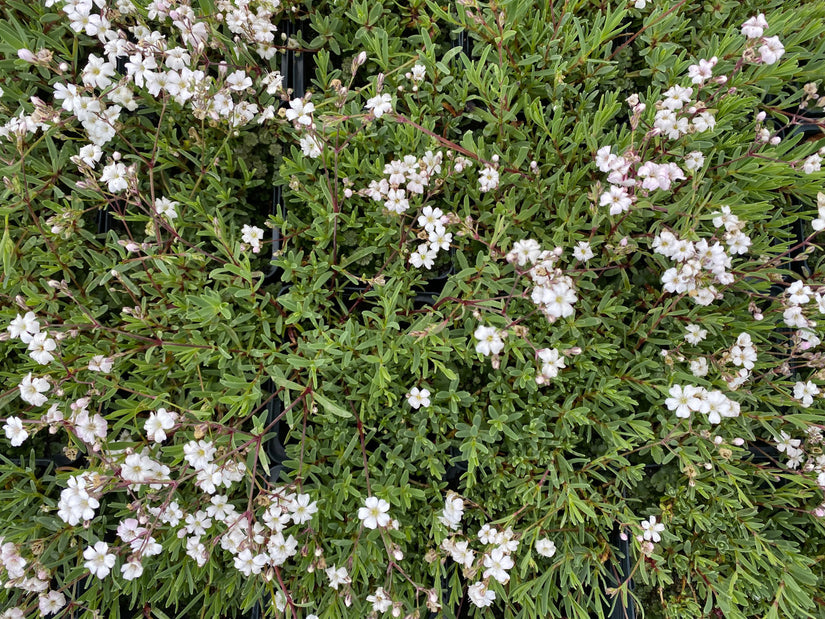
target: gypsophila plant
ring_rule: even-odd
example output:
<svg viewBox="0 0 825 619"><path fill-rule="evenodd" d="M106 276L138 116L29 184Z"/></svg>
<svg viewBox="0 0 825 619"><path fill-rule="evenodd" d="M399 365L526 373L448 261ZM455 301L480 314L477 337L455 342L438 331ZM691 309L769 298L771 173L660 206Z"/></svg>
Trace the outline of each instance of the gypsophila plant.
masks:
<svg viewBox="0 0 825 619"><path fill-rule="evenodd" d="M825 473L821 322L825 316L823 86L825 5L664 0L618 2L212 0L6 0L0 18L0 163L3 176L0 398L0 617L241 617L257 605L265 617L601 617L630 604L645 617L824 617ZM301 58L301 87L288 59Z"/></svg>

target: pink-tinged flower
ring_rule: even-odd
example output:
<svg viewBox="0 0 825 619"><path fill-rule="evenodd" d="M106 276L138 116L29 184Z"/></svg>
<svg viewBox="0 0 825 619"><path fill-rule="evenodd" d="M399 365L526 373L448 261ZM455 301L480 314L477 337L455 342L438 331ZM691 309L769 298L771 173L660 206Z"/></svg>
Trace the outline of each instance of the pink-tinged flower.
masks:
<svg viewBox="0 0 825 619"><path fill-rule="evenodd" d="M715 56L708 60L700 59L697 65L692 65L688 67L688 74L691 79L693 84L701 85L706 81L712 77L712 71L717 62L717 57Z"/></svg>
<svg viewBox="0 0 825 619"><path fill-rule="evenodd" d="M765 38L762 46L758 48L762 62L766 64L773 64L777 62L785 52L785 48L777 36Z"/></svg>
<svg viewBox="0 0 825 619"><path fill-rule="evenodd" d="M42 615L45 616L51 614L55 614L61 610L66 604L66 600L64 594L59 591L49 591L49 593L40 595L38 602L39 609Z"/></svg>
<svg viewBox="0 0 825 619"><path fill-rule="evenodd" d="M757 16L753 16L743 23L741 31L743 35L750 39L763 37L764 30L768 28L768 24L763 13L759 13Z"/></svg>

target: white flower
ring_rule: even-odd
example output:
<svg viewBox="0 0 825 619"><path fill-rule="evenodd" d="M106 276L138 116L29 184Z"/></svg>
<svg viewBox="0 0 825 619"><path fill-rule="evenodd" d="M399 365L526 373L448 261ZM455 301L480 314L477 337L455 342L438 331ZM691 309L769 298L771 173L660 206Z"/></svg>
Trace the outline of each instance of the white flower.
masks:
<svg viewBox="0 0 825 619"><path fill-rule="evenodd" d="M758 48L762 62L766 64L773 64L777 62L785 52L785 48L777 36L774 36L763 39L763 45Z"/></svg>
<svg viewBox="0 0 825 619"><path fill-rule="evenodd" d="M10 441L12 446L17 447L21 445L28 438L28 434L24 427L21 419L17 417L9 417L3 427L6 436Z"/></svg>
<svg viewBox="0 0 825 619"><path fill-rule="evenodd" d="M300 138L300 145L303 155L312 158L316 158L321 157L323 145L321 141L314 135L306 133Z"/></svg>
<svg viewBox="0 0 825 619"><path fill-rule="evenodd" d="M430 391L425 388L420 390L416 387L413 387L407 395L407 400L410 406L415 409L419 409L422 405L425 409L430 406Z"/></svg>
<svg viewBox="0 0 825 619"><path fill-rule="evenodd" d="M33 336L28 345L29 354L33 360L42 365L46 365L52 361L55 357L50 352L56 349L56 343L53 339L49 338L47 332L42 332Z"/></svg>
<svg viewBox="0 0 825 619"><path fill-rule="evenodd" d="M177 213L175 209L179 204L177 201L173 201L164 197L156 199L154 203L155 209L158 215L163 216L170 220L177 218Z"/></svg>
<svg viewBox="0 0 825 619"><path fill-rule="evenodd" d="M253 83L251 79L247 76L245 72L237 69L226 78L226 84L229 88L229 89L237 92L241 92L251 87Z"/></svg>
<svg viewBox="0 0 825 619"><path fill-rule="evenodd" d="M196 442L191 441L183 446L184 457L191 466L197 470L203 469L212 462L216 449L211 442L201 440Z"/></svg>
<svg viewBox="0 0 825 619"><path fill-rule="evenodd" d="M699 357L690 361L690 368L693 375L697 377L705 377L708 373L708 364L707 359L703 357Z"/></svg>
<svg viewBox="0 0 825 619"><path fill-rule="evenodd" d="M34 336L40 332L40 326L35 314L30 311L23 316L17 314L16 318L12 320L7 329L11 338L20 338L23 343L29 343Z"/></svg>
<svg viewBox="0 0 825 619"><path fill-rule="evenodd" d="M481 325L474 331L474 336L478 342L475 348L476 352L486 356L491 354L496 355L500 353L504 348L504 344L502 340L502 333L493 327L488 327Z"/></svg>
<svg viewBox="0 0 825 619"><path fill-rule="evenodd" d="M316 502L310 502L312 497L308 494L299 494L295 499L290 506L291 515L292 519L295 524L303 524L311 520L313 516L318 510Z"/></svg>
<svg viewBox="0 0 825 619"><path fill-rule="evenodd" d="M600 206L610 206L609 211L610 215L617 215L622 213L628 211L632 203L632 200L628 193L626 188L617 186L611 186L609 190L603 193L600 198Z"/></svg>
<svg viewBox="0 0 825 619"><path fill-rule="evenodd" d="M813 398L820 393L819 389L812 381L802 382L800 381L795 384L794 389L794 398L801 402L801 406L807 408L813 403Z"/></svg>
<svg viewBox="0 0 825 619"><path fill-rule="evenodd" d="M375 117L376 118L380 118L383 114L392 112L392 98L390 94L385 93L383 94L375 96L367 100L366 109L371 110Z"/></svg>
<svg viewBox="0 0 825 619"><path fill-rule="evenodd" d="M478 531L477 536L480 542L485 545L495 543L498 533L496 529L488 524L484 524Z"/></svg>
<svg viewBox="0 0 825 619"><path fill-rule="evenodd" d="M40 594L38 602L39 609L42 615L55 614L61 610L66 604L66 600L64 594L59 591L49 591L49 594Z"/></svg>
<svg viewBox="0 0 825 619"><path fill-rule="evenodd" d="M821 167L822 157L816 153L806 158L803 165L803 170L805 174L811 174L820 171Z"/></svg>
<svg viewBox="0 0 825 619"><path fill-rule="evenodd" d="M258 227L245 224L242 228L242 242L250 245L254 254L259 252L261 248L261 243L263 239L264 231Z"/></svg>
<svg viewBox="0 0 825 619"><path fill-rule="evenodd" d="M155 442L162 442L166 440L167 436L165 431L170 430L174 427L176 420L176 414L167 412L166 408L159 408L157 412L152 412L144 425L144 429L148 437Z"/></svg>
<svg viewBox="0 0 825 619"><path fill-rule="evenodd" d="M129 180L129 172L125 164L118 162L114 162L104 167L99 182L102 183L107 183L109 192L114 193L118 193L127 189Z"/></svg>
<svg viewBox="0 0 825 619"><path fill-rule="evenodd" d="M411 72L411 79L416 82L420 82L424 80L426 76L426 70L425 65L417 64L412 67Z"/></svg>
<svg viewBox="0 0 825 619"><path fill-rule="evenodd" d="M367 596L367 601L371 603L373 612L379 613L383 613L389 610L392 605L392 600L387 593L381 586L376 591L374 595Z"/></svg>
<svg viewBox="0 0 825 619"><path fill-rule="evenodd" d="M452 239L452 233L448 233L443 226L437 226L435 229L429 232L429 241L431 249L437 251L438 249L449 250Z"/></svg>
<svg viewBox="0 0 825 619"><path fill-rule="evenodd" d="M545 557L552 557L556 552L556 546L554 542L546 538L542 538L537 540L535 544L535 549L537 553Z"/></svg>
<svg viewBox="0 0 825 619"><path fill-rule="evenodd" d="M358 517L366 528L373 529L380 527L386 527L389 523L391 519L388 513L390 506L385 500L371 496L367 498L363 507L359 508Z"/></svg>
<svg viewBox="0 0 825 619"><path fill-rule="evenodd" d="M418 224L424 228L428 232L435 230L437 226L445 224L446 219L440 208L433 208L430 206L425 206L422 210L422 214L418 218Z"/></svg>
<svg viewBox="0 0 825 619"><path fill-rule="evenodd" d="M573 255L575 259L581 262L586 262L594 257L594 253L589 243L585 241L581 241L577 243L577 246L573 250Z"/></svg>
<svg viewBox="0 0 825 619"><path fill-rule="evenodd" d="M481 581L468 587L468 595L473 604L480 608L490 606L496 598L495 592L487 588L483 581Z"/></svg>
<svg viewBox="0 0 825 619"><path fill-rule="evenodd" d="M420 245L416 251L411 254L409 261L414 267L419 268L423 266L427 269L431 269L437 256L437 250L434 250L426 243Z"/></svg>
<svg viewBox="0 0 825 619"><path fill-rule="evenodd" d="M792 439L789 434L781 430L780 435L780 440L777 441L776 449L780 452L784 452L799 448L801 444L801 439Z"/></svg>
<svg viewBox="0 0 825 619"><path fill-rule="evenodd" d="M451 529L456 530L459 526L463 515L464 507L464 502L462 498L452 491L449 491L445 500L445 506L439 518L440 522Z"/></svg>
<svg viewBox="0 0 825 619"><path fill-rule="evenodd" d="M684 338L689 344L697 345L706 338L708 333L707 330L702 328L698 325L691 324L686 327L687 332L684 336Z"/></svg>
<svg viewBox="0 0 825 619"><path fill-rule="evenodd" d="M699 151L694 151L685 156L685 167L689 170L694 171L700 169L704 164L704 158L703 154Z"/></svg>
<svg viewBox="0 0 825 619"><path fill-rule="evenodd" d="M24 401L34 406L42 406L49 399L43 393L49 390L49 382L44 378L33 378L31 372L19 383L20 396Z"/></svg>
<svg viewBox="0 0 825 619"><path fill-rule="evenodd" d="M650 516L648 520L641 522L641 526L644 532L643 535L644 539L650 541L657 543L661 541L661 537L659 534L664 531L665 525L661 523L657 523L655 516Z"/></svg>
<svg viewBox="0 0 825 619"><path fill-rule="evenodd" d="M718 58L715 56L708 60L700 59L698 65L690 65L688 68L688 74L694 84L701 85L707 80L712 77L712 68L716 65Z"/></svg>
<svg viewBox="0 0 825 619"><path fill-rule="evenodd" d="M345 567L337 568L333 565L325 570L325 571L330 581L330 587L337 590L340 584L347 584L352 582Z"/></svg>
<svg viewBox="0 0 825 619"><path fill-rule="evenodd" d="M479 188L481 192L486 192L498 187L499 181L499 174L497 170L489 166L485 166L479 173Z"/></svg>
<svg viewBox="0 0 825 619"><path fill-rule="evenodd" d="M525 239L514 243L513 247L507 255L507 260L511 262L515 261L519 266L523 266L536 263L539 259L542 252L540 244L535 239Z"/></svg>
<svg viewBox="0 0 825 619"><path fill-rule="evenodd" d="M286 110L286 118L291 121L296 121L299 125L308 126L312 123L311 115L314 111L314 105L310 102L304 102L303 99L294 99L289 102L290 108Z"/></svg>
<svg viewBox="0 0 825 619"><path fill-rule="evenodd" d="M688 87L683 87L678 85L674 85L664 93L663 105L668 109L673 110L678 110L682 108L684 104L690 101L693 93L693 89Z"/></svg>
<svg viewBox="0 0 825 619"><path fill-rule="evenodd" d="M83 555L86 560L83 566L98 578L102 579L106 577L114 566L116 561L116 555L109 553L108 544L102 541L98 541L93 547L87 547L84 551Z"/></svg>
<svg viewBox="0 0 825 619"><path fill-rule="evenodd" d="M130 581L140 577L143 572L143 567L139 559L131 559L123 564L121 567L121 574L124 579Z"/></svg>
<svg viewBox="0 0 825 619"><path fill-rule="evenodd" d="M296 554L298 543L294 536L290 535L285 539L282 532L277 532L270 537L268 542L267 547L272 565L277 566L283 565L288 559Z"/></svg>
<svg viewBox="0 0 825 619"><path fill-rule="evenodd" d="M565 362L558 349L544 349L538 350L537 355L541 362L541 374L546 378L556 378L560 370L566 367Z"/></svg>
<svg viewBox="0 0 825 619"><path fill-rule="evenodd" d="M768 24L763 13L761 13L756 16L750 18L745 22L743 23L741 31L743 35L750 39L762 37L764 30L768 28Z"/></svg>
<svg viewBox="0 0 825 619"><path fill-rule="evenodd" d="M699 388L689 385L683 387L679 385L675 385L668 390L671 397L666 399L665 403L669 410L676 410L676 416L682 418L690 418L690 412L698 410L701 405L701 401L699 397Z"/></svg>
<svg viewBox="0 0 825 619"><path fill-rule="evenodd" d="M486 569L483 574L483 578L487 579L491 577L495 579L502 584L506 584L510 578L507 570L511 569L514 565L513 559L500 548L494 548L492 552L484 556L483 564Z"/></svg>
<svg viewBox="0 0 825 619"><path fill-rule="evenodd" d="M234 562L235 568L248 577L254 574L260 574L263 568L269 560L266 554L261 554L253 555L252 551L247 548L242 551L235 557Z"/></svg>
<svg viewBox="0 0 825 619"><path fill-rule="evenodd" d="M81 161L92 168L96 166L97 162L101 159L103 152L100 146L96 144L89 144L82 147L79 151L78 155Z"/></svg>
<svg viewBox="0 0 825 619"><path fill-rule="evenodd" d="M113 360L103 355L96 355L89 361L88 368L91 371L106 373L111 372L113 365Z"/></svg>

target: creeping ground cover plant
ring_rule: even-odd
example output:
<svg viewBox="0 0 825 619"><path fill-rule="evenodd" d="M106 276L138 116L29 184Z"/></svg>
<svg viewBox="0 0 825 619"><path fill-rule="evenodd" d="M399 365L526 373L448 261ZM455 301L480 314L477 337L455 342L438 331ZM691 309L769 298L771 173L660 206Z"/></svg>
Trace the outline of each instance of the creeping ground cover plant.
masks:
<svg viewBox="0 0 825 619"><path fill-rule="evenodd" d="M3 268L0 284L0 618L448 617L825 617L822 589L825 548L825 359L821 340L825 314L825 171L825 4L807 3L655 0L649 2L200 0L8 0L0 4L0 246Z"/></svg>

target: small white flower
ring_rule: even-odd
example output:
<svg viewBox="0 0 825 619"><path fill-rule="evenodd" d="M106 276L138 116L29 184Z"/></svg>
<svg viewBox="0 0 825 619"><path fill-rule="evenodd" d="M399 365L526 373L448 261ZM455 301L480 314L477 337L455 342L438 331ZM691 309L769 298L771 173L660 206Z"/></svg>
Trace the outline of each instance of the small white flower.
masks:
<svg viewBox="0 0 825 619"><path fill-rule="evenodd" d="M430 391L425 388L419 390L417 387L413 387L407 395L407 400L411 407L415 409L419 409L422 406L427 409L430 405Z"/></svg>
<svg viewBox="0 0 825 619"><path fill-rule="evenodd" d="M488 327L480 325L474 333L474 337L478 342L475 348L476 352L486 356L491 354L496 355L500 353L504 347L504 343L502 340L502 333L494 327Z"/></svg>
<svg viewBox="0 0 825 619"><path fill-rule="evenodd" d="M143 567L139 559L133 559L124 563L121 567L121 574L124 579L130 581L140 577L143 572Z"/></svg>
<svg viewBox="0 0 825 619"><path fill-rule="evenodd" d="M594 253L589 243L585 241L581 241L577 243L577 246L573 250L573 255L575 259L581 262L586 262L594 257Z"/></svg>
<svg viewBox="0 0 825 619"><path fill-rule="evenodd" d="M66 600L64 594L59 591L49 591L49 594L41 594L38 601L39 609L42 615L56 614L58 612L66 605Z"/></svg>
<svg viewBox="0 0 825 619"><path fill-rule="evenodd" d="M87 547L84 551L83 555L86 560L83 566L98 578L102 579L106 577L114 566L116 561L116 555L109 553L108 544L102 541L98 541L93 547Z"/></svg>
<svg viewBox="0 0 825 619"><path fill-rule="evenodd" d="M330 587L336 590L338 589L339 585L351 583L351 580L345 567L337 568L333 565L325 570L325 571L330 581Z"/></svg>
<svg viewBox="0 0 825 619"><path fill-rule="evenodd" d="M535 544L535 549L537 553L545 557L552 557L556 552L556 546L554 542L546 538L542 538L537 540Z"/></svg>
<svg viewBox="0 0 825 619"><path fill-rule="evenodd" d="M3 427L6 436L10 441L12 446L17 447L21 445L28 438L28 434L24 427L21 419L17 417L9 417Z"/></svg>
<svg viewBox="0 0 825 619"><path fill-rule="evenodd" d="M707 330L702 328L698 325L691 324L686 327L687 332L684 336L684 338L689 344L697 345L706 338L708 333Z"/></svg>
<svg viewBox="0 0 825 619"><path fill-rule="evenodd" d="M303 99L294 99L289 102L290 108L286 110L286 119L292 121L296 121L299 125L308 126L312 124L312 120L311 115L314 111L314 105L310 102L305 103Z"/></svg>
<svg viewBox="0 0 825 619"><path fill-rule="evenodd" d="M367 100L366 109L371 110L375 117L376 118L380 118L383 114L392 112L392 98L390 94L385 93L383 94L375 96Z"/></svg>
<svg viewBox="0 0 825 619"><path fill-rule="evenodd" d="M643 535L644 539L650 541L657 543L661 541L660 533L665 530L665 525L661 523L657 523L655 516L650 516L648 520L641 522L641 526L644 532Z"/></svg>
<svg viewBox="0 0 825 619"><path fill-rule="evenodd" d="M106 357L103 355L96 355L89 361L88 368L90 371L101 372L107 374L112 371L113 363L113 359Z"/></svg>
<svg viewBox="0 0 825 619"><path fill-rule="evenodd" d="M743 35L750 39L763 37L764 30L768 28L768 24L763 13L759 13L758 15L750 18L745 22L743 23L741 31Z"/></svg>
<svg viewBox="0 0 825 619"><path fill-rule="evenodd" d="M380 527L385 527L389 524L391 519L388 513L390 506L385 500L371 496L367 498L363 507L359 508L358 517L366 528L373 529Z"/></svg>
<svg viewBox="0 0 825 619"><path fill-rule="evenodd" d="M482 193L497 188L499 184L499 174L497 170L489 166L485 166L479 173L479 188Z"/></svg>
<svg viewBox="0 0 825 619"><path fill-rule="evenodd" d="M758 48L762 62L766 64L774 64L784 55L785 49L778 36L774 36L763 39L763 45Z"/></svg>
<svg viewBox="0 0 825 619"><path fill-rule="evenodd" d="M177 213L175 209L179 204L177 201L173 201L164 197L156 199L154 204L157 214L165 217L170 220L177 218Z"/></svg>
<svg viewBox="0 0 825 619"><path fill-rule="evenodd" d="M54 359L54 355L50 352L56 349L56 342L52 339L48 337L48 333L44 332L40 332L32 337L28 345L29 354L31 358L41 365L46 365Z"/></svg>
<svg viewBox="0 0 825 619"><path fill-rule="evenodd" d="M43 393L49 390L50 387L48 382L45 378L33 377L31 372L19 383L20 396L24 401L34 406L42 406L49 399Z"/></svg>
<svg viewBox="0 0 825 619"><path fill-rule="evenodd" d="M496 595L494 591L488 589L482 580L481 581L468 587L468 595L470 599L477 607L481 608L490 606L496 600Z"/></svg>
<svg viewBox="0 0 825 619"><path fill-rule="evenodd" d="M818 387L812 381L802 382L800 381L795 384L794 389L794 398L800 401L802 407L807 408L813 403L814 396L819 395L820 391Z"/></svg>

